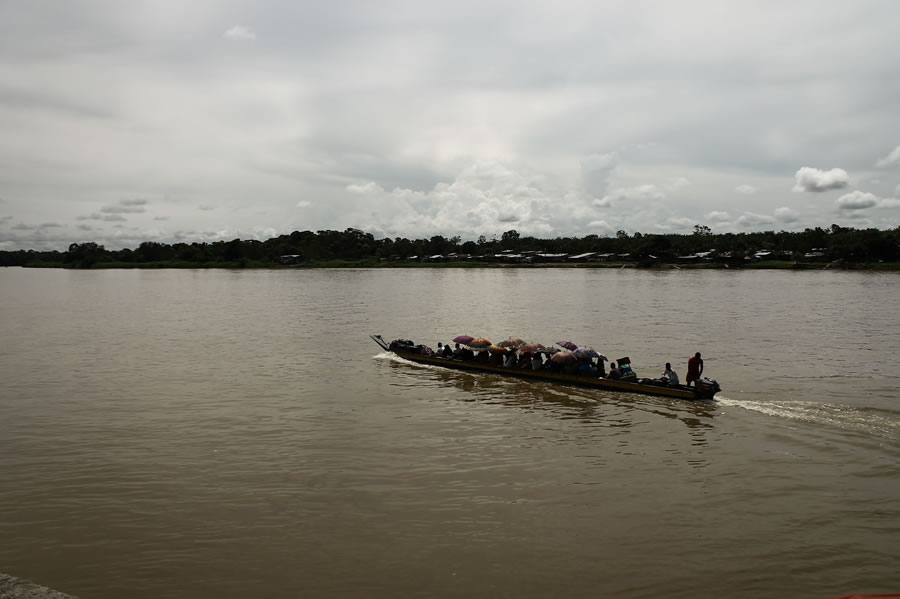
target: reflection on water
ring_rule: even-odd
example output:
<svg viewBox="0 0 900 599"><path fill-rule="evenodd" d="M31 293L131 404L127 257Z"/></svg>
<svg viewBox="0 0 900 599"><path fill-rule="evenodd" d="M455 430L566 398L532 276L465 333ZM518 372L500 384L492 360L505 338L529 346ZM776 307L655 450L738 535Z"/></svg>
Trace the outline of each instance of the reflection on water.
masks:
<svg viewBox="0 0 900 599"><path fill-rule="evenodd" d="M694 447L704 447L709 444L704 433L713 426L708 420L716 416L715 401L688 401L646 396L605 390L580 388L489 374L473 373L410 361L389 352L375 354L374 359L388 361L394 373L412 387L420 386L429 387L451 386L465 392L461 400L515 407L548 414L564 420L575 420L585 425L612 429L610 434L627 434L637 419L649 414L681 421L689 429ZM698 460L701 465L706 461Z"/></svg>

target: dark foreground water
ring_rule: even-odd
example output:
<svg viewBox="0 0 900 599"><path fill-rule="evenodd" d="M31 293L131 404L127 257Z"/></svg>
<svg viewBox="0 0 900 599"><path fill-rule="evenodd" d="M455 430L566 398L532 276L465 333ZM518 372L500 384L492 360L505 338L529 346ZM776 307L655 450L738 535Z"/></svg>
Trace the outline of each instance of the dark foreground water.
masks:
<svg viewBox="0 0 900 599"><path fill-rule="evenodd" d="M900 366L900 275L872 273L486 269L470 270L86 271L0 269L0 570L87 598L149 597L600 597L822 597L853 592L900 592ZM412 365L383 352L367 338L372 332L435 343L463 334L591 344L613 359L629 355L639 376L658 376L670 360L684 377L687 356L702 350L708 374L724 387L719 401L699 404L501 379Z"/></svg>

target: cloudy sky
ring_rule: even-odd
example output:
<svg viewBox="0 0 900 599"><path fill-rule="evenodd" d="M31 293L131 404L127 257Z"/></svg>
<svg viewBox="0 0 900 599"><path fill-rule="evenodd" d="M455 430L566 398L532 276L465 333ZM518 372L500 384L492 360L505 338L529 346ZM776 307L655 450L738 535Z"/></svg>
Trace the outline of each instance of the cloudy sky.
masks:
<svg viewBox="0 0 900 599"><path fill-rule="evenodd" d="M63 249L73 242L96 241L110 248L135 247L143 241L188 242L272 237L289 231L358 228L380 237L493 236L511 229L539 237L635 232L689 232L699 223L715 231L798 230L811 226L896 227L900 224L900 6L895 0L842 2L518 0L513 1L201 0L0 0L0 249Z"/></svg>

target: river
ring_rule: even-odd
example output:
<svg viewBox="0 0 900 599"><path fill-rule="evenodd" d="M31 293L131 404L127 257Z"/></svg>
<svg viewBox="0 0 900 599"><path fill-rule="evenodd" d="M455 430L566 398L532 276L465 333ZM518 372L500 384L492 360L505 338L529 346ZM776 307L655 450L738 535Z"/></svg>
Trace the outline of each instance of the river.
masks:
<svg viewBox="0 0 900 599"><path fill-rule="evenodd" d="M245 596L364 597L650 597L819 598L851 592L900 592L900 367L900 274L830 271L658 271L589 269L131 270L86 271L0 268L0 395L0 570L88 599ZM699 403L565 387L413 365L383 351L367 337L374 333L435 345L466 333L499 341L511 335L548 344L564 339L592 345L612 359L628 355L638 376L658 376L671 361L683 379L689 355L702 351L707 375L723 386L717 401Z"/></svg>

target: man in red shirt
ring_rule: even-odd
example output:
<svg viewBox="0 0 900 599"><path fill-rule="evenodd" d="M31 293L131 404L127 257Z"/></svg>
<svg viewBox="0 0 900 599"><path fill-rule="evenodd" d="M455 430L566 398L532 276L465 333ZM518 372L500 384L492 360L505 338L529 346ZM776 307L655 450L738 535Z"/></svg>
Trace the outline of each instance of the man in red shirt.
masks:
<svg viewBox="0 0 900 599"><path fill-rule="evenodd" d="M686 385L690 386L692 382L698 381L703 372L703 361L700 352L698 352L688 360L688 369L686 377Z"/></svg>

